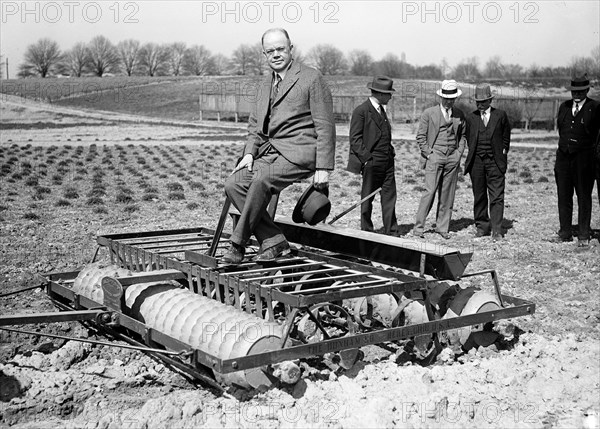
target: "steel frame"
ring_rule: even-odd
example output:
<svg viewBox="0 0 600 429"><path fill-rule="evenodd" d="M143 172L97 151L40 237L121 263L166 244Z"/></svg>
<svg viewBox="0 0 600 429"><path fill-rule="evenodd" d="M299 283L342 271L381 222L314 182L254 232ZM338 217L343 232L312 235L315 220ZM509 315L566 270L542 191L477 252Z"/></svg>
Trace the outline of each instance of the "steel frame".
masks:
<svg viewBox="0 0 600 429"><path fill-rule="evenodd" d="M501 294L498 278L493 269L461 276L490 276L498 299L503 307L497 310L448 319L435 320L428 304L429 323L353 332L344 337L330 338L311 310L326 303L334 304L345 299L420 291L429 305L429 292L440 280L427 275L423 271L407 274L403 267L380 268L362 263L360 258L295 247L290 258L261 264L250 261L237 266L220 265L219 257L228 241L227 235L215 241L215 231L203 227L174 230L104 235L97 237L98 246L107 249L111 263L134 272L134 276L103 280L104 302L100 303L73 292L71 286L79 272L51 273L44 275L47 295L62 309L67 311L63 316L39 315L34 321L92 320L131 343L157 349L162 348L180 355L168 358L195 376L200 377L207 368L222 374L328 353L358 348L367 345L400 340L431 333L437 341L438 332L498 320L533 314L535 310L535 303ZM162 333L125 314L123 300L125 288L132 284L158 280L176 280L193 292L284 325L284 334L279 349L234 359L222 359L194 348ZM325 340L304 345L298 341L289 342L297 315L307 314L323 331ZM27 315L12 318L13 324L26 322ZM10 316L0 320L0 326L10 324ZM250 255L257 250L257 243L251 243Z"/></svg>

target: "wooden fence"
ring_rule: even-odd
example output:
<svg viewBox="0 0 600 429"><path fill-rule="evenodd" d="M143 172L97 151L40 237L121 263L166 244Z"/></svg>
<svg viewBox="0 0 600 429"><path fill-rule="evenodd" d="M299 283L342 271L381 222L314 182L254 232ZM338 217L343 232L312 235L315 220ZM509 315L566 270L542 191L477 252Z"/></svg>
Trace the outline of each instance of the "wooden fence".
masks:
<svg viewBox="0 0 600 429"><path fill-rule="evenodd" d="M524 98L496 97L493 105L508 111L515 120L513 126L529 128L536 126L553 127L559 105L565 99L547 98ZM255 98L233 94L200 94L198 98L200 119L234 120L236 122L247 119ZM391 121L397 123L415 123L424 109L437 103L434 97L424 100L419 97L403 95L405 96L394 96L388 105L387 114ZM349 121L354 108L366 100L366 95L353 96L343 95L333 95L333 108L336 121ZM475 106L472 101L462 102L474 110Z"/></svg>

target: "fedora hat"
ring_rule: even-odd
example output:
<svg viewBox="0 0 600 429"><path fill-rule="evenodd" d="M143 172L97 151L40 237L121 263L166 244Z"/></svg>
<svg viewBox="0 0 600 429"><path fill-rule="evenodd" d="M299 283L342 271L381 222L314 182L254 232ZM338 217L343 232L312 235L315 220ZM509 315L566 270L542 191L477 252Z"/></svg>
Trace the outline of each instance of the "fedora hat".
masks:
<svg viewBox="0 0 600 429"><path fill-rule="evenodd" d="M331 204L327 196L328 192L326 189L324 193L316 189L312 183L304 192L298 201L293 211L292 220L297 223L302 223L306 222L310 225L314 225L325 220L329 214L331 209Z"/></svg>
<svg viewBox="0 0 600 429"><path fill-rule="evenodd" d="M456 80L444 80L442 83L441 88L435 93L439 96L443 98L456 98L460 96L462 92L458 87Z"/></svg>
<svg viewBox="0 0 600 429"><path fill-rule="evenodd" d="M367 84L367 88L377 92L384 93L392 93L396 90L392 88L393 84L393 80L385 76L375 76L372 82Z"/></svg>
<svg viewBox="0 0 600 429"><path fill-rule="evenodd" d="M587 72L585 74L575 77L571 80L571 85L567 87L568 90L575 91L584 90L590 88L590 82L587 76Z"/></svg>
<svg viewBox="0 0 600 429"><path fill-rule="evenodd" d="M474 99L476 102L479 101L485 101L494 98L494 96L492 93L490 84L484 83L482 84L478 84L475 89L475 94Z"/></svg>

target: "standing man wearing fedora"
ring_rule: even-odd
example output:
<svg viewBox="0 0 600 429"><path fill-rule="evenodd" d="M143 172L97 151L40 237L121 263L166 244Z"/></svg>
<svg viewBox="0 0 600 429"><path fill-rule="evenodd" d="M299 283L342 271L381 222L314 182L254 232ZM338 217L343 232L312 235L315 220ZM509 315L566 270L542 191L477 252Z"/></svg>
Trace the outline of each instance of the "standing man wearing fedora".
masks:
<svg viewBox="0 0 600 429"><path fill-rule="evenodd" d="M476 86L475 93L476 110L467 116L467 141L469 149L465 165L465 175L470 174L474 199L474 219L476 227L476 237L483 237L491 234L494 242L503 238L502 224L504 209L505 176L507 168L507 155L510 148L511 128L506 111L491 107L493 97L489 83L484 83Z"/></svg>
<svg viewBox="0 0 600 429"><path fill-rule="evenodd" d="M572 241L573 192L577 193L578 211L578 246L584 247L588 246L591 233L591 226L592 196L594 181L594 146L600 124L598 102L587 97L591 85L586 74L572 80L568 88L571 92L572 99L562 103L559 108L557 118L557 125L559 133L559 139L554 171L558 195L558 207L560 228L558 234L558 241Z"/></svg>
<svg viewBox="0 0 600 429"><path fill-rule="evenodd" d="M390 78L383 76L376 76L367 86L371 91L371 96L363 103L355 108L351 117L349 137L350 141L350 150L347 170L356 174L362 174L361 200L376 190L381 187L380 197L384 230L384 234L397 234L398 228L395 210L397 195L395 176L395 151L391 142L391 127L386 112L386 106L395 91L393 87L393 82ZM372 197L361 204L361 229L367 231L374 231L372 217Z"/></svg>
<svg viewBox="0 0 600 429"><path fill-rule="evenodd" d="M445 239L449 238L449 228L455 196L460 160L466 145L466 123L464 113L453 105L462 92L454 80L444 80L440 88L436 93L440 98L440 103L425 110L420 118L416 139L421 153L420 166L425 172L425 186L417 212L413 235L423 238L426 219L432 207L437 191L438 201L436 220L436 232Z"/></svg>
<svg viewBox="0 0 600 429"><path fill-rule="evenodd" d="M280 192L293 183L314 175L313 184L317 190L325 190L328 185L329 171L334 169L335 155L335 127L331 92L321 74L316 70L293 60L292 52L293 48L288 34L285 29L277 28L266 31L262 38L263 53L271 70L259 88L258 96L250 115L248 127L249 135L244 148L243 156L225 183L225 193L241 214L231 236L231 246L223 256L222 261L229 264L240 264L245 257L245 246L253 233L261 247L255 260L269 261L288 254L290 250L287 240L267 212L267 207L273 194Z"/></svg>

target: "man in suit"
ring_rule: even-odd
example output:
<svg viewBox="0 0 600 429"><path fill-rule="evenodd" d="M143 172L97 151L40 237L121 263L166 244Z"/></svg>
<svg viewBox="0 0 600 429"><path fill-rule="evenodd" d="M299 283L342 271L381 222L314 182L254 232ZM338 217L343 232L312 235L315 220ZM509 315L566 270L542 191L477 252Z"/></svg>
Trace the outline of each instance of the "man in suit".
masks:
<svg viewBox="0 0 600 429"><path fill-rule="evenodd" d="M465 165L465 174L470 174L474 199L474 217L476 228L476 237L483 237L491 234L494 242L503 238L502 224L504 208L505 174L507 169L507 155L510 148L511 127L505 111L490 106L493 98L490 85L484 83L476 86L475 94L476 110L467 116L467 133L468 153Z"/></svg>
<svg viewBox="0 0 600 429"><path fill-rule="evenodd" d="M272 195L280 192L293 183L314 175L313 184L319 191L328 188L329 172L334 169L335 153L335 127L331 92L320 73L293 60L293 48L288 33L282 28L266 30L262 38L263 53L271 70L262 84L249 118L248 130L249 135L244 148L243 156L225 183L225 193L241 214L231 237L231 245L223 256L222 261L229 264L240 264L244 258L246 244L253 233L261 247L255 260L267 262L290 253L289 243L266 211Z"/></svg>
<svg viewBox="0 0 600 429"><path fill-rule="evenodd" d="M420 118L416 139L421 153L420 166L425 172L425 186L417 212L413 235L423 238L426 218L431 210L437 190L438 200L436 219L436 232L446 239L450 238L449 229L455 195L460 160L466 145L466 122L463 112L454 106L455 101L462 93L455 80L443 80L441 88L436 93L440 98L440 103L425 110Z"/></svg>
<svg viewBox="0 0 600 429"><path fill-rule="evenodd" d="M385 109L394 92L392 80L384 76L376 76L367 86L371 91L371 96L363 103L355 108L352 114L350 125L350 152L347 170L356 174L362 174L361 200L381 187L380 197L384 230L384 234L397 234L398 227L395 211L397 196L395 176L394 149L391 143L391 128ZM374 227L371 219L373 198L369 198L361 204L361 229L367 231L373 231Z"/></svg>
<svg viewBox="0 0 600 429"><path fill-rule="evenodd" d="M591 227L592 196L594 181L594 145L600 125L598 102L587 97L591 85L586 75L572 79L569 88L573 99L563 102L559 107L557 118L557 125L559 133L559 140L554 169L558 195L559 224L558 241L572 241L573 192L577 193L578 209L578 246L585 247L589 246Z"/></svg>

